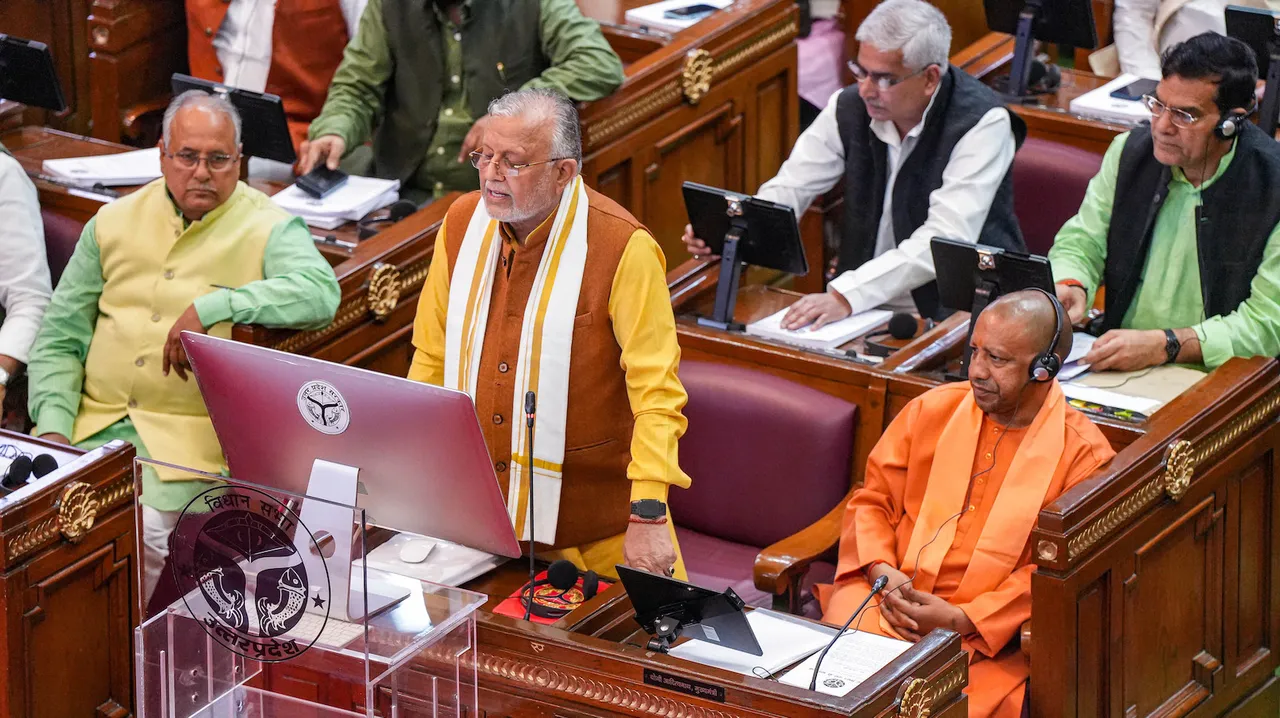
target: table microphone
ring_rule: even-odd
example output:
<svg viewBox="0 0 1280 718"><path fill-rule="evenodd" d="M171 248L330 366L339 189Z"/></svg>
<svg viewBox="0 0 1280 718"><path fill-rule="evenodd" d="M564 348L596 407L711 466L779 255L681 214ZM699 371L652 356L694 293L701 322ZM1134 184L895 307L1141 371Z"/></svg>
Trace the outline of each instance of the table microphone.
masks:
<svg viewBox="0 0 1280 718"><path fill-rule="evenodd" d="M809 686L810 691L816 691L816 682L820 666L827 653L847 630L855 618L860 614L871 598L884 589L888 581L888 575L881 575L874 583L871 590L859 606L820 653L814 667Z"/></svg>
<svg viewBox="0 0 1280 718"><path fill-rule="evenodd" d="M529 533L530 537L529 546L529 576L530 592L524 616L525 622L530 619L533 600L533 586L536 578L535 551L535 540L536 514L534 510L535 495L533 450L534 430L536 415L536 393L532 390L528 390L525 396L525 413L527 432L527 465L529 488Z"/></svg>

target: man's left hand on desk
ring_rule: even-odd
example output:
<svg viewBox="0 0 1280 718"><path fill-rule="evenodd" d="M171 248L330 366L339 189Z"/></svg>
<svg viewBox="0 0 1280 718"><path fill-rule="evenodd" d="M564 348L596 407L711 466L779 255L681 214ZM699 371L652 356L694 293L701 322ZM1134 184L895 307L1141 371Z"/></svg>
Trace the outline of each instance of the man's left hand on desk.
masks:
<svg viewBox="0 0 1280 718"><path fill-rule="evenodd" d="M1162 330L1137 330L1115 329L1107 332L1097 339L1090 351L1081 361L1090 366L1091 371L1134 371L1166 363L1166 337Z"/></svg>
<svg viewBox="0 0 1280 718"><path fill-rule="evenodd" d="M936 628L951 630L965 636L977 630L962 609L935 595L909 587L905 587L902 591L896 594L890 594L885 597L884 603L889 605L897 621L890 619L895 629L908 640L916 641Z"/></svg>
<svg viewBox="0 0 1280 718"><path fill-rule="evenodd" d="M812 324L814 329L818 329L827 324L849 317L852 312L848 301L837 292L828 289L828 292L806 295L793 304L783 319L781 325L783 329L793 331Z"/></svg>

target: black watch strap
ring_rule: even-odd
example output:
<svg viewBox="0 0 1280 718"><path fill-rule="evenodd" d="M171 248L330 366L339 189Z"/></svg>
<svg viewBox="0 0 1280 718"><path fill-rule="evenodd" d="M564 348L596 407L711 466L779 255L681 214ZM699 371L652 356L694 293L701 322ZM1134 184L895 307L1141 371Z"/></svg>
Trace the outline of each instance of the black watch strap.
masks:
<svg viewBox="0 0 1280 718"><path fill-rule="evenodd" d="M653 520L666 517L667 508L666 504L662 501L655 499L643 499L636 501L632 501L630 510L631 514L640 518Z"/></svg>
<svg viewBox="0 0 1280 718"><path fill-rule="evenodd" d="M1172 329L1164 330L1166 338L1166 344L1165 348L1167 357L1167 363L1174 363L1179 355L1181 348L1181 343Z"/></svg>

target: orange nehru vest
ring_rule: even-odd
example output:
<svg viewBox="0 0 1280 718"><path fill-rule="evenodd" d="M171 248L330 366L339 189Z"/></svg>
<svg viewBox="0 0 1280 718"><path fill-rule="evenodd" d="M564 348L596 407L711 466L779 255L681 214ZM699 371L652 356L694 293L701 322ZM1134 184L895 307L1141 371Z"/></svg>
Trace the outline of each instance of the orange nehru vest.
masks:
<svg viewBox="0 0 1280 718"><path fill-rule="evenodd" d="M347 25L338 0L276 0L271 61L265 91L282 97L295 149L306 139L308 125L321 111L329 85L342 58L348 40ZM213 41L227 12L230 0L186 0L189 62L192 76L216 82L224 81L224 71L218 60Z"/></svg>
<svg viewBox="0 0 1280 718"><path fill-rule="evenodd" d="M615 273L631 235L642 227L632 215L608 198L587 187L589 202L587 233L588 249L574 325L569 380L562 490L555 548L572 547L623 533L627 527L631 484L627 477L634 420L628 398L620 348L613 333L608 304ZM511 417L519 343L525 309L552 222L545 222L513 256L504 246L500 251L510 266L510 273L502 260L497 263L475 397L476 410L504 493L508 490L511 453L511 421L522 421L523 417ZM447 212L446 248L451 276L471 216L480 199L480 192L472 192L454 202Z"/></svg>

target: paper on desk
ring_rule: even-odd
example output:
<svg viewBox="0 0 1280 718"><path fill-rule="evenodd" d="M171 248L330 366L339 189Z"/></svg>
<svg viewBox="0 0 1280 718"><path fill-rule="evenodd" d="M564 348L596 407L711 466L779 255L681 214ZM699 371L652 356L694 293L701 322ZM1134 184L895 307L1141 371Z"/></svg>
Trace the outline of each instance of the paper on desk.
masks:
<svg viewBox="0 0 1280 718"><path fill-rule="evenodd" d="M892 311L876 309L865 311L826 325L816 330L806 326L796 330L786 330L781 327L781 322L788 310L784 309L776 313L747 326L745 330L747 334L807 347L822 349L832 349L868 332L888 321L892 315Z"/></svg>
<svg viewBox="0 0 1280 718"><path fill-rule="evenodd" d="M345 184L324 198L314 198L293 184L271 198L277 205L289 212L303 218L316 226L322 226L325 221L341 223L360 219L369 212L397 201L399 196L400 181L357 176L350 176Z"/></svg>
<svg viewBox="0 0 1280 718"><path fill-rule="evenodd" d="M747 614L747 619L763 652L763 656L757 656L700 640L687 641L671 649L669 654L687 660L746 675L761 675L754 671L759 667L771 674L820 649L828 643L834 634L834 630L802 619L784 616L765 609L754 609Z"/></svg>
<svg viewBox="0 0 1280 718"><path fill-rule="evenodd" d="M1090 366L1080 361L1091 350L1097 338L1085 332L1073 332L1072 348L1057 377L1060 382L1066 382L1088 371Z"/></svg>
<svg viewBox="0 0 1280 718"><path fill-rule="evenodd" d="M58 179L83 185L101 184L105 186L116 186L145 184L161 176L159 148L154 148L106 155L45 160L42 164L43 172Z"/></svg>
<svg viewBox="0 0 1280 718"><path fill-rule="evenodd" d="M696 16L689 18L670 18L665 16L665 12L697 5L706 4L722 9L732 4L732 0L660 0L662 1L627 10L624 14L626 24L644 27L666 32L675 33L690 27L705 18Z"/></svg>
<svg viewBox="0 0 1280 718"><path fill-rule="evenodd" d="M1148 415L1174 399L1206 376L1205 372L1190 367L1175 365L1163 365L1133 372L1105 372L1089 373L1062 385L1064 393L1070 398L1091 402L1114 408L1136 411Z"/></svg>
<svg viewBox="0 0 1280 718"><path fill-rule="evenodd" d="M822 693L837 696L844 696L907 650L912 644L908 642L860 631L849 631L840 637L827 654L818 673L817 690ZM816 653L780 678L780 682L789 685L808 688L818 657Z"/></svg>

